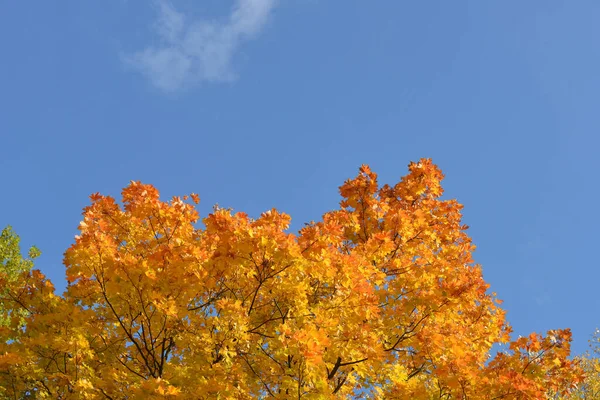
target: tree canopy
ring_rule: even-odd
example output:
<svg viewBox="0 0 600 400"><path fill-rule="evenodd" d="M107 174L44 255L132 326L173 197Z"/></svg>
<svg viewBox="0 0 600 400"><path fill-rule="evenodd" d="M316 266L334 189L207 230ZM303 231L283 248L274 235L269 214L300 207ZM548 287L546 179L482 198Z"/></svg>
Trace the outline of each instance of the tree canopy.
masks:
<svg viewBox="0 0 600 400"><path fill-rule="evenodd" d="M28 252L28 259L22 256L20 246L20 238L13 230L11 226L6 226L0 233L0 273L5 280L12 281L16 280L24 272L30 271L33 267L33 260L40 255L40 251L33 245ZM15 311L22 314L22 310L18 310L12 309L4 310L4 301L0 305L0 326L6 326L10 322L6 316L8 312ZM4 287L0 286L0 296L4 297L9 293Z"/></svg>
<svg viewBox="0 0 600 400"><path fill-rule="evenodd" d="M11 226L6 226L0 233L0 270L11 277L15 277L22 272L32 269L33 265L33 259L37 258L41 253L37 247L33 246L28 250L28 258L24 258L21 253L20 246L20 238L13 230Z"/></svg>
<svg viewBox="0 0 600 400"><path fill-rule="evenodd" d="M595 400L600 398L600 330L597 328L589 342L590 347L588 351L580 356L576 357L576 361L582 369L584 374L584 379L574 390L563 396L557 396L557 398L564 400Z"/></svg>
<svg viewBox="0 0 600 400"><path fill-rule="evenodd" d="M569 359L571 334L567 328L510 340L511 329L495 294L491 292L472 256L474 246L461 221L461 205L455 200L442 200L442 173L428 158L409 164L409 173L393 186L378 184L377 177L367 166L340 187L340 208L324 214L320 221L308 223L296 234L289 232L290 216L273 209L252 220L247 214L217 207L201 221L195 206L199 200L196 194L162 202L155 187L134 181L122 191L122 205L112 198L95 193L86 209L74 244L66 251L64 261L68 286L63 296L56 295L52 284L39 270L24 270L16 280L4 271L0 275L2 318L10 322L0 330L0 396L7 398L105 399L332 398L445 399L542 399L549 393L565 393L581 380L581 370ZM492 345L505 343L508 349L493 356Z"/></svg>

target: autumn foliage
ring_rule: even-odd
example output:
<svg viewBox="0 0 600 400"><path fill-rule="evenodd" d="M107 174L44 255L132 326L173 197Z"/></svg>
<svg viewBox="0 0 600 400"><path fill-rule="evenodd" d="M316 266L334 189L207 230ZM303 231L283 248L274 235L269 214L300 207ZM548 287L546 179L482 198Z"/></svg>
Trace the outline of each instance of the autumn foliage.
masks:
<svg viewBox="0 0 600 400"><path fill-rule="evenodd" d="M396 186L378 186L377 176L364 165L357 177L342 184L340 209L324 214L321 221L308 224L296 234L288 232L291 217L273 209L254 219L243 213L217 208L200 222L195 206L197 194L162 202L156 188L133 181L122 193L122 207L112 198L94 193L80 223L80 234L64 255L68 288L62 296L56 295L52 284L37 270L23 272L17 280L0 273L2 317L10 322L0 329L0 398L105 399L248 399L252 398L313 399L377 398L396 399L544 399L548 393L565 393L581 380L579 369L569 359L571 331L554 329L543 336L535 334L510 342L510 328L494 294L489 292L480 267L472 261L473 244L461 222L461 205L454 200L440 200L442 173L429 159L409 164L409 172ZM507 349L491 358L493 344L506 343Z"/></svg>
<svg viewBox="0 0 600 400"><path fill-rule="evenodd" d="M578 387L567 394L563 396L557 395L555 400L594 400L600 398L600 329L596 329L592 337L589 341L590 347L587 352L576 357L576 360L583 371L584 375L583 381L579 383Z"/></svg>

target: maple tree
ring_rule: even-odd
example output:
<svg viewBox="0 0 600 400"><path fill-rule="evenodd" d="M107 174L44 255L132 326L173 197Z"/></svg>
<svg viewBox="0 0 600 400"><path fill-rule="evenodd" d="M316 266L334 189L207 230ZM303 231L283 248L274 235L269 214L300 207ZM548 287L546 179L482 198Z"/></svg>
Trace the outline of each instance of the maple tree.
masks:
<svg viewBox="0 0 600 400"><path fill-rule="evenodd" d="M584 379L573 391L563 396L557 394L556 398L563 400L594 400L600 398L600 330L596 329L590 342L590 349L585 353L575 358L576 362L578 362L584 373Z"/></svg>
<svg viewBox="0 0 600 400"><path fill-rule="evenodd" d="M55 295L52 283L38 270L24 271L17 280L0 273L2 314L10 323L0 330L0 395L6 398L115 399L303 398L478 399L542 399L550 393L566 393L582 379L577 365L569 359L571 331L555 330L510 341L511 329L494 293L489 293L480 268L472 259L473 245L461 220L461 205L455 200L442 200L442 173L428 158L409 165L409 172L397 185L379 187L376 174L363 165L357 177L342 184L340 209L325 213L320 221L307 224L296 234L288 232L290 216L273 209L254 219L243 213L217 207L201 221L195 207L199 200L195 194L162 202L155 187L134 181L122 191L122 207L111 197L94 194L84 212L75 243L64 253L68 287L62 296ZM490 358L493 344L505 343L508 349ZM12 310L21 310L25 315L23 323Z"/></svg>
<svg viewBox="0 0 600 400"><path fill-rule="evenodd" d="M33 259L37 258L41 253L37 247L33 246L28 250L28 259L22 256L20 248L20 238L13 230L11 226L6 226L0 233L0 271L7 280L16 280L22 272L31 270L33 267ZM5 303L0 303L0 326L8 324L8 319L4 318L5 313L2 309ZM4 288L0 287L0 296L7 294Z"/></svg>

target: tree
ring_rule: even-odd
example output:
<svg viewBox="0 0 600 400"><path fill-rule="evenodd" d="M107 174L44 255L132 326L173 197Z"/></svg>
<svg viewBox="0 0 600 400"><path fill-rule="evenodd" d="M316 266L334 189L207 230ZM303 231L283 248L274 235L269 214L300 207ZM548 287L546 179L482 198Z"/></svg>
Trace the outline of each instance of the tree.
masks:
<svg viewBox="0 0 600 400"><path fill-rule="evenodd" d="M24 272L17 281L3 278L8 292L1 300L5 310L18 309L27 312L24 329L12 318L11 329L0 330L0 387L5 397L117 399L175 398L187 399L232 398L286 398L511 399L538 399L553 391L564 394L582 378L579 369L569 360L570 330L551 330L544 336L535 334L509 342L511 329L494 293L489 293L480 267L472 262L473 245L461 220L461 205L454 200L442 200L442 173L428 158L409 165L409 172L397 185L379 187L376 174L363 165L358 176L340 186L340 209L325 213L320 221L307 224L296 235L288 232L290 217L273 209L254 219L243 213L215 207L198 228L197 194L162 202L154 186L133 182L122 191L123 207L110 197L94 194L84 211L79 235L64 257L68 287L63 296L55 296L52 284L38 271ZM508 343L508 350L489 358L494 343Z"/></svg>
<svg viewBox="0 0 600 400"><path fill-rule="evenodd" d="M15 277L22 272L32 269L33 265L33 259L37 258L41 253L37 247L33 246L28 251L28 258L24 258L21 254L20 247L20 238L13 230L11 226L7 226L0 232L0 269L9 276Z"/></svg>
<svg viewBox="0 0 600 400"><path fill-rule="evenodd" d="M583 370L585 376L582 382L578 385L576 389L562 397L557 395L557 398L568 400L594 400L600 398L600 330L597 329L590 341L590 349L583 355L576 357L576 360Z"/></svg>
<svg viewBox="0 0 600 400"><path fill-rule="evenodd" d="M37 258L41 253L34 245L30 248L28 253L29 259L22 256L19 244L20 240L19 236L13 231L11 226L7 226L0 232L0 274L4 274L7 280L15 280L22 272L31 270L33 267L33 259ZM3 304L0 302L0 326L5 326L9 322L1 316L4 315L2 310ZM0 288L0 295L5 295L8 293L2 288Z"/></svg>

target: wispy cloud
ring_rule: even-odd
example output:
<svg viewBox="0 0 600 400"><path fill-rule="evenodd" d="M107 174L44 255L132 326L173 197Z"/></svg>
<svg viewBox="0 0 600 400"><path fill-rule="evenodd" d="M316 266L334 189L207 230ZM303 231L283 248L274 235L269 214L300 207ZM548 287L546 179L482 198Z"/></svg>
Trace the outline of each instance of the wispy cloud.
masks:
<svg viewBox="0 0 600 400"><path fill-rule="evenodd" d="M159 40L156 44L124 57L126 63L146 76L158 88L169 92L178 90L204 81L215 82L227 82L235 79L236 75L232 68L232 59L242 43L255 37L262 30L274 8L277 0L236 0L229 16L222 21L206 20L190 20L188 16L176 10L168 0L156 0L158 19L154 27Z"/></svg>

